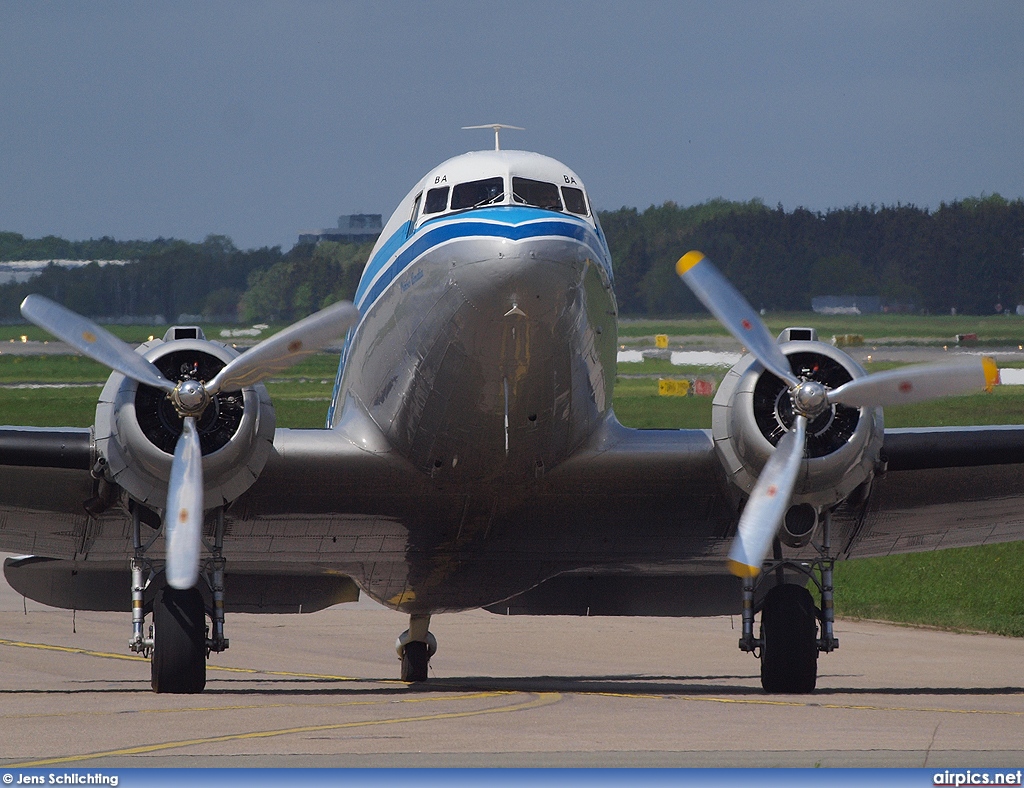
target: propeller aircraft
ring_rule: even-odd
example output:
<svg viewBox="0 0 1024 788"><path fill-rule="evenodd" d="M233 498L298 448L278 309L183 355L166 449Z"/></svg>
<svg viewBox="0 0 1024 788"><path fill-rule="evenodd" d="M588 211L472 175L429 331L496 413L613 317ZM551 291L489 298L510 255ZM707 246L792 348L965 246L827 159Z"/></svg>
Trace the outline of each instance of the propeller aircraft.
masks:
<svg viewBox="0 0 1024 788"><path fill-rule="evenodd" d="M1024 492L1024 427L884 430L882 407L979 390L996 383L995 365L982 358L868 374L851 357L800 327L773 338L751 306L698 251L683 255L676 271L748 352L729 372L715 397L711 430L635 430L619 425L613 409L618 316L609 248L583 181L563 163L535 153L499 149L492 150L457 155L428 172L399 204L370 255L352 303L335 304L241 353L183 325L134 349L90 321L39 295L27 297L23 316L111 369L91 428L0 427L0 550L23 553L4 562L7 581L25 596L56 607L132 612L131 650L151 656L152 688L158 692L202 692L208 657L227 648L226 612L306 613L366 595L410 617L397 643L403 681L424 682L438 643L428 628L433 615L480 607L500 614L688 616L742 613L740 648L760 656L763 688L771 692L810 692L816 685L818 656L839 646L833 628L833 569L835 560L1024 538L1018 512ZM263 380L343 336L338 374L324 429L278 429Z"/></svg>

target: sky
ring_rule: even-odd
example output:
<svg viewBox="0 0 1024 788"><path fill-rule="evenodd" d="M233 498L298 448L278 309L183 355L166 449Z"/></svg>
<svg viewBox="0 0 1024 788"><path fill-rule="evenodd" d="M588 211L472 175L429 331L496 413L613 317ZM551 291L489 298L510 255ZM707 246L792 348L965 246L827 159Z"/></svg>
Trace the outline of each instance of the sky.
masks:
<svg viewBox="0 0 1024 788"><path fill-rule="evenodd" d="M1024 197L1024 2L1017 0L716 1L544 2L309 1L47 2L0 0L0 229L34 237L145 239L170 236L199 242L209 234L229 235L240 248L295 244L299 231L334 226L340 213L389 213L424 173L451 156L494 145L491 131L462 131L466 125L500 122L527 129L503 132L502 147L533 150L555 157L580 174L597 209L695 203L718 197L823 211L853 205L912 204L933 209L955 199L997 193L1009 198Z"/></svg>

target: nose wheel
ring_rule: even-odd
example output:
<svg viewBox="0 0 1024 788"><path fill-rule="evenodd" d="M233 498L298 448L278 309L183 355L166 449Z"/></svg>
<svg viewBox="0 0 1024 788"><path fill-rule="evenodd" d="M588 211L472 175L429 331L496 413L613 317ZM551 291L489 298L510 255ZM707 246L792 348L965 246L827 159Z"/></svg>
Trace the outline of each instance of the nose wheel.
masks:
<svg viewBox="0 0 1024 788"><path fill-rule="evenodd" d="M396 650L401 661L401 680L410 683L427 681L429 660L437 651L437 642L435 636L428 631L430 616L416 614L410 616L410 628L401 634L396 642Z"/></svg>
<svg viewBox="0 0 1024 788"><path fill-rule="evenodd" d="M765 598L761 619L761 679L763 688L770 693L809 693L815 690L818 652L817 635L817 611L811 594L805 587L794 584L782 584L770 590Z"/></svg>
<svg viewBox="0 0 1024 788"><path fill-rule="evenodd" d="M401 680L409 683L424 682L428 676L428 666L429 658L427 644L419 641L412 641L406 645L401 658Z"/></svg>
<svg viewBox="0 0 1024 788"><path fill-rule="evenodd" d="M159 693L193 694L202 692L206 682L206 637L205 608L201 592L196 588L181 590L166 586L159 590L154 601L153 621L154 625L153 652L151 663L151 675L152 689Z"/></svg>

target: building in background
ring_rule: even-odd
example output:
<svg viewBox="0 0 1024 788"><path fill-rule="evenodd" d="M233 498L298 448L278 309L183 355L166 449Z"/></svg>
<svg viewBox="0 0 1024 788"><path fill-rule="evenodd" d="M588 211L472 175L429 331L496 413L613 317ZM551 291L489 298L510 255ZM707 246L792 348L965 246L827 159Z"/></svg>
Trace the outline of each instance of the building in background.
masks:
<svg viewBox="0 0 1024 788"><path fill-rule="evenodd" d="M0 284L6 284L12 282L23 283L42 273L45 268L51 265L64 268L78 268L94 264L101 266L112 265L122 266L135 261L129 260L85 260L49 259L47 260L30 260L0 261Z"/></svg>
<svg viewBox="0 0 1024 788"><path fill-rule="evenodd" d="M882 312L881 298L875 296L816 296L811 299L812 310L816 313L823 314L874 314Z"/></svg>
<svg viewBox="0 0 1024 788"><path fill-rule="evenodd" d="M322 240L329 241L351 243L363 243L375 240L383 230L382 214L353 214L339 216L337 227L319 230L313 230L301 232L298 240L300 244L315 244Z"/></svg>

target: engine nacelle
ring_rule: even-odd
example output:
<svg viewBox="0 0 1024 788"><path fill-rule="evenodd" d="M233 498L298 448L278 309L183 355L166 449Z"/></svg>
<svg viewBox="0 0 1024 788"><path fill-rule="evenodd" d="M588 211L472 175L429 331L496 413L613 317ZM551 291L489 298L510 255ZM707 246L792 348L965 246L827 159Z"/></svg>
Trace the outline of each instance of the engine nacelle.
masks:
<svg viewBox="0 0 1024 788"><path fill-rule="evenodd" d="M784 383L766 370L753 356L747 354L727 373L713 402L712 431L716 450L731 481L742 491L749 494L775 446L794 421L793 406ZM793 508L808 503L816 512L842 502L858 487L871 478L879 462L883 436L883 422L881 408L852 408L840 405L834 405L807 424L807 458L803 461L792 499ZM815 341L789 341L780 345L797 377L813 379L832 389L867 374L857 362L835 347ZM809 539L817 520L807 528L809 514L798 509L794 514L794 534L789 534L784 525L779 535L788 543L799 545Z"/></svg>
<svg viewBox="0 0 1024 788"><path fill-rule="evenodd" d="M134 499L161 512L166 502L167 486L175 445L182 430L182 420L166 394L115 372L108 379L97 406L94 432L97 452L106 462L104 473ZM231 502L248 490L263 469L272 447L276 421L268 392L261 383L235 392L220 391L196 422L203 456L204 508L208 509ZM198 329L171 329L163 340L151 340L138 349L172 383L190 377L207 381L239 353L223 344L206 340ZM170 339L184 334L197 338Z"/></svg>

